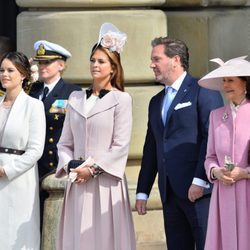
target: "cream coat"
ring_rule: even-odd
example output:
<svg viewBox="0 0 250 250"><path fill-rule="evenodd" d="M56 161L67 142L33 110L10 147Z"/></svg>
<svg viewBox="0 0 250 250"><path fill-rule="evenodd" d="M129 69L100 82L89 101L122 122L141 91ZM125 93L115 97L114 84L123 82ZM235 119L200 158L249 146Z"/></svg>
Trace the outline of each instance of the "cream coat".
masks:
<svg viewBox="0 0 250 250"><path fill-rule="evenodd" d="M29 96L21 91L14 103L10 111L6 124L2 138L0 138L0 146L26 151L23 155L19 155L0 153L0 166L3 166L7 176L0 177L0 249L9 250L40 250L40 244L39 204L38 181L38 171L36 163L41 156L43 151L45 136L45 117L43 103ZM0 97L1 104L5 97Z"/></svg>
<svg viewBox="0 0 250 250"><path fill-rule="evenodd" d="M106 172L94 179L90 179L87 183L77 184L67 183L60 225L57 249L62 250L135 250L135 238L130 204L128 195L126 179L124 175L127 159L132 126L132 106L131 97L126 93L118 91L111 91L101 99L99 99L87 116L84 112L84 107L86 100L85 91L78 91L72 93L69 100L69 105L64 124L62 135L58 144L59 162L57 172L57 177L65 175L63 167L69 160L82 158L87 159L90 155L95 161L95 162Z"/></svg>

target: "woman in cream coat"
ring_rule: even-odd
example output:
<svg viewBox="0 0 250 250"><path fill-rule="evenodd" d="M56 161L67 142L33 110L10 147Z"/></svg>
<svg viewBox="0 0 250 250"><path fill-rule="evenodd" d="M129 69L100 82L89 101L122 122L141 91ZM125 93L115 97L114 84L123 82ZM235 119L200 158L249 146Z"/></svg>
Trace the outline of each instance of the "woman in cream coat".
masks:
<svg viewBox="0 0 250 250"><path fill-rule="evenodd" d="M9 250L40 250L40 244L39 205L38 180L38 171L36 163L41 156L43 151L45 136L45 119L44 110L42 102L33 98L28 96L22 89L22 85L26 84L30 77L30 65L26 56L18 52L11 52L4 56L0 63L0 78L2 86L6 89L6 95L0 98L0 212L0 249Z"/></svg>
<svg viewBox="0 0 250 250"><path fill-rule="evenodd" d="M67 171L66 164L73 159L86 159L86 166L70 171L76 175L76 180L69 181L66 188L57 244L57 250L135 250L135 237L126 179L124 173L127 160L132 126L132 102L129 94L124 92L122 68L120 62L120 54L116 51L111 51L101 43L94 46L90 60L90 69L93 79L92 87L85 91L74 92L70 95L68 108L61 137L58 145L59 161L57 172L58 177L66 175Z"/></svg>

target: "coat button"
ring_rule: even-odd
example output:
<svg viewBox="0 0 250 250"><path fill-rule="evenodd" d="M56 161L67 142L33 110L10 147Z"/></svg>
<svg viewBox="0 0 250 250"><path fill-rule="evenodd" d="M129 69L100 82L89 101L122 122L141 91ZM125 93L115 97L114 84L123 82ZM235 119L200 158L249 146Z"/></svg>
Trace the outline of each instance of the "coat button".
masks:
<svg viewBox="0 0 250 250"><path fill-rule="evenodd" d="M50 162L49 165L51 167L55 166L54 165L53 162Z"/></svg>
<svg viewBox="0 0 250 250"><path fill-rule="evenodd" d="M54 141L53 138L50 138L49 141L51 143L55 142Z"/></svg>
<svg viewBox="0 0 250 250"><path fill-rule="evenodd" d="M52 149L51 151L50 149L48 152L49 155L52 155L53 153Z"/></svg>
<svg viewBox="0 0 250 250"><path fill-rule="evenodd" d="M51 126L49 128L49 130L53 131L51 130L55 129Z"/></svg>

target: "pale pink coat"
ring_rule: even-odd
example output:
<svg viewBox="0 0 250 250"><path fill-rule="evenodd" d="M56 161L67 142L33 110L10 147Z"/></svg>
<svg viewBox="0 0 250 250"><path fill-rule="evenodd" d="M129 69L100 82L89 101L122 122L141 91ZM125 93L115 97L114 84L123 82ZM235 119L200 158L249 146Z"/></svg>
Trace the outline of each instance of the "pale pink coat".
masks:
<svg viewBox="0 0 250 250"><path fill-rule="evenodd" d="M103 98L99 99L91 111L87 115L83 112L86 99L85 91L77 91L72 93L69 99L69 105L65 120L61 137L58 146L59 160L57 172L57 178L66 174L62 168L69 160L82 158L87 159L90 155L95 161L105 172L94 179L90 179L87 183L77 184L68 183L66 187L58 237L57 246L58 250L136 250L134 229L126 179L124 173L128 155L132 124L132 100L128 93L115 90L105 95Z"/></svg>
<svg viewBox="0 0 250 250"><path fill-rule="evenodd" d="M226 186L214 180L214 183L210 206L205 250L250 250L250 180L243 179L230 186ZM207 154L205 165L207 175L211 182L210 175L210 171L212 167L219 167L224 165L224 158L226 154L231 157L233 161L243 168L250 170L250 166L247 162L247 157L250 139L250 103L249 100L239 107L234 122L232 116L232 111L229 105L215 110L211 113L210 120Z"/></svg>

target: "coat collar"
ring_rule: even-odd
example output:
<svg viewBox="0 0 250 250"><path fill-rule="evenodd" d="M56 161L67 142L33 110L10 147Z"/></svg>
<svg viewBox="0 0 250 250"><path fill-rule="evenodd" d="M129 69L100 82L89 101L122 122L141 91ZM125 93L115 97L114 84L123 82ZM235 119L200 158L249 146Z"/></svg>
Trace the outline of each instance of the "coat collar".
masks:
<svg viewBox="0 0 250 250"><path fill-rule="evenodd" d="M115 94L116 90L110 92L101 98L98 99L94 107L90 111L87 115L85 112L84 107L86 104L87 97L86 93L86 89L81 91L77 91L73 93L71 98L69 100L69 105L75 110L82 116L85 118L89 118L99 113L118 105L119 102Z"/></svg>
<svg viewBox="0 0 250 250"><path fill-rule="evenodd" d="M15 106L20 105L18 104L22 104L18 102L20 102L25 99L23 98L28 95L24 92L24 90L22 89L16 98L14 102L12 107ZM4 96L0 97L1 99L0 98L0 103L1 105L4 100L6 95L6 94Z"/></svg>

